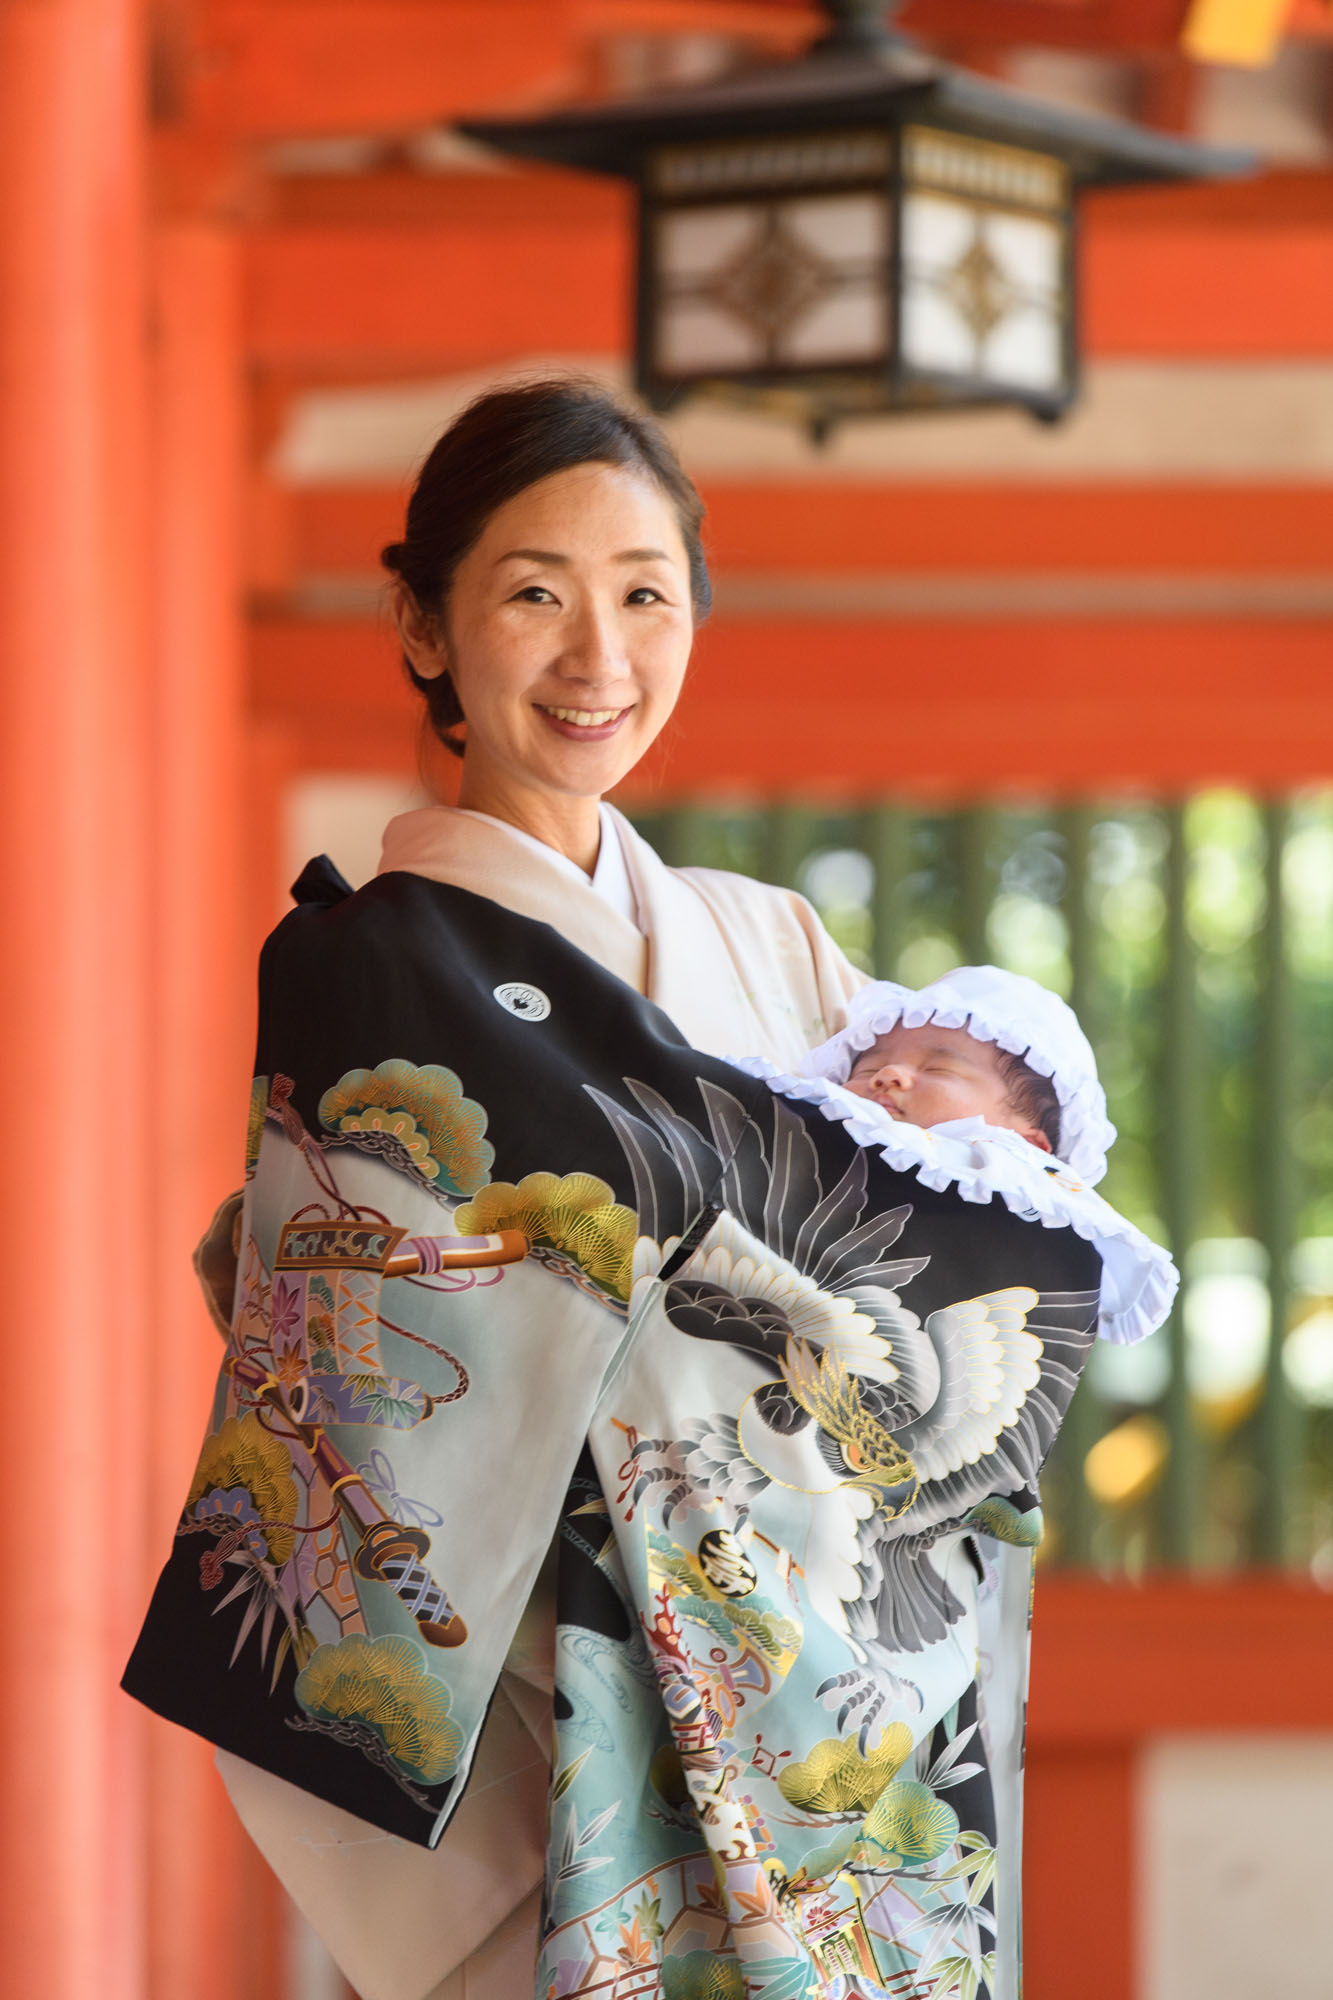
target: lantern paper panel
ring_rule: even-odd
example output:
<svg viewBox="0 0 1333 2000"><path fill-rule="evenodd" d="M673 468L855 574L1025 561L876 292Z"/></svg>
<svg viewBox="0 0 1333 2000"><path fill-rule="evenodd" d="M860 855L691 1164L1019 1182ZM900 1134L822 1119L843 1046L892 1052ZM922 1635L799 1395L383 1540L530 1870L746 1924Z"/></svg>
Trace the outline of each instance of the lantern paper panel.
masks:
<svg viewBox="0 0 1333 2000"><path fill-rule="evenodd" d="M908 126L902 145L899 356L903 373L968 380L979 393L1010 391L1059 405L1073 393L1070 281L1070 191L1068 171L1058 159L941 131Z"/></svg>
<svg viewBox="0 0 1333 2000"><path fill-rule="evenodd" d="M892 216L889 188L890 144L887 134L847 134L668 150L658 156L652 181L657 193L648 233L652 365L658 378L680 382L727 375L781 375L804 368L884 366L892 339L889 282Z"/></svg>

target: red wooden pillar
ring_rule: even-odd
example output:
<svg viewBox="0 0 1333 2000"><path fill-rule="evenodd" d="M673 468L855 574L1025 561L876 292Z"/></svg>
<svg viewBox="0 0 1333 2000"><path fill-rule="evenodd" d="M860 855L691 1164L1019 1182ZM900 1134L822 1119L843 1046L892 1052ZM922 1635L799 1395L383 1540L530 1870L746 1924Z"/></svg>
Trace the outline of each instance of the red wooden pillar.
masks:
<svg viewBox="0 0 1333 2000"><path fill-rule="evenodd" d="M146 1030L147 648L145 644L143 86L147 73L138 0L0 0L0 951L0 1048L6 1077L0 1196L7 1245L0 1330L4 1359L4 1520L0 1535L0 1789L0 1987L46 2000L143 2000L141 1723L115 1684L143 1604L145 1411L153 1396L145 1269L150 1244L146 1163L153 1129Z"/></svg>
<svg viewBox="0 0 1333 2000"><path fill-rule="evenodd" d="M1026 1772L1023 1880L1024 1995L1029 2000L1135 2000L1138 1920L1135 1904L1135 1821L1137 1762L1134 1744L1118 1742L1081 1745L1030 1745Z"/></svg>
<svg viewBox="0 0 1333 2000"><path fill-rule="evenodd" d="M216 1378L221 1347L194 1282L190 1253L219 1198L240 1180L254 1025L254 966L244 923L242 478L245 444L238 245L226 224L192 217L162 222L153 234L153 709L151 747L153 934L153 1427L148 1527L153 1559L164 1560L193 1465ZM163 1722L148 1724L148 1993L152 2000L259 2000L276 1991L278 1890L231 1811L206 1744Z"/></svg>

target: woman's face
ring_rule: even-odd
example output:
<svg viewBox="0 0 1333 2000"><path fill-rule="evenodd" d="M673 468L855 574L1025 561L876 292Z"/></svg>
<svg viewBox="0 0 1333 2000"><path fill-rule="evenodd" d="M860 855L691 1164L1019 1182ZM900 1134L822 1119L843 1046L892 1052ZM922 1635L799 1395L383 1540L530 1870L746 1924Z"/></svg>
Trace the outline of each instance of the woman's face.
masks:
<svg viewBox="0 0 1333 2000"><path fill-rule="evenodd" d="M520 791L599 799L639 761L673 712L694 639L688 557L672 505L647 476L603 463L591 463L542 479L497 510L455 573L440 637L439 664L449 669L468 725L463 779L468 802L512 798ZM418 655L418 671L431 671Z"/></svg>

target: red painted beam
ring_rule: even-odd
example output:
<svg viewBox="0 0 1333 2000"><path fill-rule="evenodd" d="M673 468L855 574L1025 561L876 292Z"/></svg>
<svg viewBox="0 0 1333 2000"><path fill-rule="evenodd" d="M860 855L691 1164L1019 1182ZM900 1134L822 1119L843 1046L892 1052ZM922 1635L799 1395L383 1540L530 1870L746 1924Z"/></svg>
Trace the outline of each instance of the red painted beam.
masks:
<svg viewBox="0 0 1333 2000"><path fill-rule="evenodd" d="M243 138L359 133L392 135L485 109L522 111L578 98L591 90L598 42L618 33L736 35L779 51L799 49L812 36L814 11L760 0L377 0L373 7L356 0L214 0L186 61L181 83L191 122Z"/></svg>
<svg viewBox="0 0 1333 2000"><path fill-rule="evenodd" d="M46 2000L156 2000L144 1921L145 1719L116 1689L149 1586L145 1501L155 1432L156 1342L151 1283L159 1250L151 1193L161 1088L146 1030L154 977L146 889L153 863L152 690L146 627L148 410L142 131L143 11L137 0L51 0L0 7L0 743L0 898L4 911L3 1045L39 1094L43 1130L95 1140L81 1163L11 1144L0 1164L0 1210L18 1253L7 1261L0 1353L7 1381L42 1378L31 1418L6 1424L3 1471L15 1514L0 1541L0 1991ZM201 1967L200 2000L219 1992Z"/></svg>
<svg viewBox="0 0 1333 2000"><path fill-rule="evenodd" d="M596 45L618 34L717 34L749 40L774 53L796 53L812 39L821 17L801 0L523 0L378 0L373 8L354 0L212 0L185 61L179 84L191 121L245 138L322 133L394 133L480 109L529 106L577 98L596 85ZM1188 0L909 0L901 24L929 44L973 61L1015 46L1065 47L1132 57L1158 57L1176 51ZM1308 0L1297 14L1301 33L1326 33L1315 0Z"/></svg>
<svg viewBox="0 0 1333 2000"><path fill-rule="evenodd" d="M1023 1994L1031 2000L1132 2000L1135 1990L1138 1921L1135 1874L1136 1759L1130 1748L1101 1746L1072 1753L1053 1752L1030 1743L1025 1776L1023 1836Z"/></svg>
<svg viewBox="0 0 1333 2000"><path fill-rule="evenodd" d="M1166 574L1275 575L1326 572L1333 561L1333 489L1215 485L1132 485L1046 486L945 483L885 486L789 481L742 483L703 481L707 543L715 574L776 571L786 575L1060 572ZM293 488L282 496L290 537L288 559L296 575L374 572L380 547L400 534L408 487Z"/></svg>
<svg viewBox="0 0 1333 2000"><path fill-rule="evenodd" d="M1175 49L1190 0L908 0L899 20L907 32L960 51L1027 46L1063 47L1132 55Z"/></svg>
<svg viewBox="0 0 1333 2000"><path fill-rule="evenodd" d="M1034 2000L1133 2000L1137 1965L1136 1852L1139 1750L1152 1738L1179 1731L1333 1730L1333 1598L1310 1587L1257 1573L1216 1582L1160 1577L1138 1587L1065 1576L1038 1579L1034 1622L1024 1837L1025 1992Z"/></svg>
<svg viewBox="0 0 1333 2000"><path fill-rule="evenodd" d="M256 228L246 237L247 348L254 365L287 374L340 379L377 379L467 370L536 352L586 354L626 352L630 338L631 241L627 195L613 185L565 206L559 194L566 177L552 177L558 192L547 205L528 196L521 213L493 214L503 183L478 196L482 219L473 220L471 199L460 190L460 222L426 227Z"/></svg>
<svg viewBox="0 0 1333 2000"><path fill-rule="evenodd" d="M191 221L158 228L153 241L153 628L155 675L152 745L154 947L147 1027L153 1054L153 1254L147 1270L155 1316L149 1526L154 1569L170 1545L216 1380L219 1344L194 1276L190 1255L217 1201L235 1176L237 1111L248 1097L253 1056L254 966L244 931L243 858L251 832L240 797L245 712L244 627L238 586L245 415L235 235L224 227ZM150 1999L277 2000L282 1986L283 1895L236 1819L205 1742L156 1718L146 1718L148 1844L144 1898L151 1942ZM248 1921L236 1925L233 1912L243 1901Z"/></svg>
<svg viewBox="0 0 1333 2000"><path fill-rule="evenodd" d="M719 571L920 572L1243 573L1298 573L1328 569L1333 548L1333 490L1223 486L1002 486L946 484L876 488L841 485L707 485L709 547Z"/></svg>
<svg viewBox="0 0 1333 2000"><path fill-rule="evenodd" d="M1132 229L1099 227L1094 217L1085 237L1083 306L1086 352L1095 356L1143 356L1212 359L1310 358L1333 354L1333 229L1311 224L1249 230Z"/></svg>
<svg viewBox="0 0 1333 2000"><path fill-rule="evenodd" d="M1038 1578L1028 1727L1034 1747L1053 1756L1093 1745L1109 1750L1172 1731L1333 1729L1333 1595L1257 1573L1216 1583L1161 1577L1141 1586L1110 1586L1091 1579Z"/></svg>
<svg viewBox="0 0 1333 2000"><path fill-rule="evenodd" d="M369 379L449 373L534 353L624 353L630 340L631 228L627 196L619 187L556 174L460 178L454 187L455 213L386 227L368 218L351 226L319 222L259 224L246 235L246 346L255 365L294 377ZM1302 192L1287 219L1280 199L1238 214L1203 206L1196 217L1176 203L1157 218L1150 198L1090 208L1084 238L1084 342L1092 357L1291 358L1333 354L1333 217Z"/></svg>
<svg viewBox="0 0 1333 2000"><path fill-rule="evenodd" d="M678 716L635 782L641 793L693 795L738 791L870 796L894 791L1095 793L1121 787L1174 791L1212 780L1285 786L1333 776L1328 687L1333 625L1326 620L1176 618L931 621L722 621L705 628ZM361 734L374 731L382 742L412 728L415 709L402 683L388 629L369 623L273 621L251 627L251 705L257 718L300 725L321 716L325 751L343 745L334 762L359 769Z"/></svg>

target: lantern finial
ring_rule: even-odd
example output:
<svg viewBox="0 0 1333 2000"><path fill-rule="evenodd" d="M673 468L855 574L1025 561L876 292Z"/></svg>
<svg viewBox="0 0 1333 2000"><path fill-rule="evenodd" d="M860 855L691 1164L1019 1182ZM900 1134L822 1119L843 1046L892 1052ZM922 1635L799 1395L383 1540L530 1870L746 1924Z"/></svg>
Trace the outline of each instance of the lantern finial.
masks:
<svg viewBox="0 0 1333 2000"><path fill-rule="evenodd" d="M821 0L823 11L829 18L829 28L813 45L811 53L861 54L883 50L902 40L889 27L888 18L895 14L900 0Z"/></svg>

